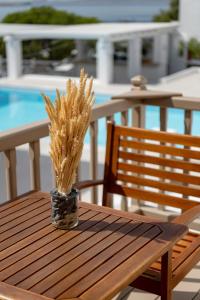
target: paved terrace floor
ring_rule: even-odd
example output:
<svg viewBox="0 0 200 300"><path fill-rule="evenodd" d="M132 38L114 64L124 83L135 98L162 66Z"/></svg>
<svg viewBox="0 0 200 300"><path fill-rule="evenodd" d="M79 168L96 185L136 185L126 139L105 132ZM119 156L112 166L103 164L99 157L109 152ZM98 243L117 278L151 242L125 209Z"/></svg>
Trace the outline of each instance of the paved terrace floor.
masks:
<svg viewBox="0 0 200 300"><path fill-rule="evenodd" d="M148 88L154 90L176 92L183 93L184 96L200 97L200 84L199 86L200 78L200 67L193 67L188 69L181 71L173 75L163 78L160 83L148 85ZM0 86L7 86L27 88L31 88L51 90L57 88L61 90L65 88L65 84L68 77L64 76L46 75L31 74L27 74L22 76L17 79L12 80L5 77L0 79ZM130 90L131 86L130 84L116 84L102 85L99 81L95 79L94 82L94 89L96 93L109 94L115 95L116 94L121 94ZM79 78L73 78L76 80Z"/></svg>
<svg viewBox="0 0 200 300"><path fill-rule="evenodd" d="M57 76L51 75L53 76L47 75L37 75L30 74L19 77L20 78L16 79L0 78L0 86L7 86L27 88L43 89L50 90L55 90L55 88L57 88L61 90L65 90L66 80L69 78L65 76ZM96 93L109 94L120 94L120 93L129 91L131 87L130 84L116 84L102 85L99 81L95 79L94 82L94 89ZM75 80L77 80L80 78L74 77L69 77Z"/></svg>

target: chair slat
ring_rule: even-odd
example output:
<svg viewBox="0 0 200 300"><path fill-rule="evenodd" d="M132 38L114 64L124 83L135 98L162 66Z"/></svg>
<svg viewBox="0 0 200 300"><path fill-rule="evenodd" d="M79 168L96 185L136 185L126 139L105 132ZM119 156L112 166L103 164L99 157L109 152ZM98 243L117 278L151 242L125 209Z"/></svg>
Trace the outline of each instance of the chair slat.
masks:
<svg viewBox="0 0 200 300"><path fill-rule="evenodd" d="M200 197L200 189L190 188L189 187L172 184L167 183L153 180L145 178L141 178L131 175L119 174L118 172L116 179L127 183L127 182L136 184L138 185L151 187L166 191L172 192L180 194L191 195L191 196Z"/></svg>
<svg viewBox="0 0 200 300"><path fill-rule="evenodd" d="M163 194L156 192L142 190L135 188L121 186L123 185L112 184L111 186L110 184L109 192L114 194L118 194L123 196L132 197L142 200L153 202L154 202L158 204L166 205L186 210L197 205L197 202L192 200L189 201L186 199L181 198L164 194Z"/></svg>
<svg viewBox="0 0 200 300"><path fill-rule="evenodd" d="M116 194L143 202L144 201L153 202L157 204L158 208L168 206L178 208L184 211L188 210L192 208L196 213L196 207L199 203L200 193L200 151L195 149L200 147L200 137L163 132L152 131L139 128L130 128L123 126L113 126L112 129L113 134L108 141L109 148L107 148L109 160L107 160L105 165L108 176L103 178L106 180L106 191L104 187L104 194ZM199 241L199 235L192 237L190 232L175 244L172 255L166 256L162 262L162 266L166 270L170 270L170 273L164 272L160 273L161 260L156 261L143 275L133 282L132 286L146 290L164 297L167 293L166 289L162 289L161 281L166 283L169 279L168 285L172 288L176 286L197 262L200 254ZM167 129L167 117L165 109L161 109L162 115L160 119L165 118L161 125L161 129ZM191 117L189 111L188 114L187 132L191 133ZM139 109L134 120L139 124ZM168 263L172 261L173 269ZM103 205L108 205L105 200ZM191 215L195 218L196 215Z"/></svg>
<svg viewBox="0 0 200 300"><path fill-rule="evenodd" d="M142 162L146 163L159 165L164 166L172 167L173 168L187 170L196 172L200 172L200 164L197 164L189 162L185 162L185 161L169 159L165 158L161 158L148 155L144 155L132 153L121 151L119 151L119 158L130 160L138 162Z"/></svg>
<svg viewBox="0 0 200 300"><path fill-rule="evenodd" d="M200 185L200 178L199 176L189 175L167 171L165 171L148 167L139 166L131 164L125 163L118 163L118 170L127 171L129 171L135 173L140 173L144 175L148 175L160 178L164 178L180 182L184 182L189 184Z"/></svg>
<svg viewBox="0 0 200 300"><path fill-rule="evenodd" d="M177 148L170 146L166 146L157 144L153 144L144 142L133 141L127 140L122 139L124 140L120 140L120 146L123 147L133 149L151 151L149 152L154 152L158 153L167 154L175 156L182 157L190 159L195 159L200 160L200 151L191 150L187 149Z"/></svg>
<svg viewBox="0 0 200 300"><path fill-rule="evenodd" d="M128 126L128 115L129 117L128 111L123 111L125 112L121 112L121 124L125 126ZM128 211L128 199L125 197L124 196L121 202L121 210ZM125 138L126 140L126 137Z"/></svg>
<svg viewBox="0 0 200 300"><path fill-rule="evenodd" d="M200 147L200 138L197 136L184 135L180 134L173 133L161 132L150 130L143 129L139 128L129 128L122 126L117 126L115 127L117 134L118 134L122 136L128 136L139 139L155 140L156 141L169 143L182 145L196 147Z"/></svg>

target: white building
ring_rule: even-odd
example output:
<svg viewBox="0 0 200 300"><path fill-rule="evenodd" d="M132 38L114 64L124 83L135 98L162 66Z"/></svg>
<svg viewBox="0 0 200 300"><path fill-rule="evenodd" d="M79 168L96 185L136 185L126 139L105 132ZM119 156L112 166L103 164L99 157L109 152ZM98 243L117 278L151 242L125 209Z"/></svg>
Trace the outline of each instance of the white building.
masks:
<svg viewBox="0 0 200 300"><path fill-rule="evenodd" d="M141 74L142 56L142 39L151 37L154 42L153 53L153 59L155 64L159 64L161 71L160 77L168 74L170 55L169 46L170 42L176 37L178 25L175 21L171 23L106 23L83 25L64 26L52 25L38 25L0 24L0 36L4 37L6 45L7 66L8 76L11 79L15 79L22 75L22 49L21 45L23 40L44 39L71 39L79 41L79 53L81 50L81 42L85 40L96 40L96 59L97 78L101 82L105 84L113 82L113 67L114 63L113 56L113 46L115 42L128 41L128 63L127 70L129 78L136 74Z"/></svg>
<svg viewBox="0 0 200 300"><path fill-rule="evenodd" d="M200 0L180 0L180 18L179 16L180 22L179 20L180 27L180 31L187 42L190 38L195 38L199 40L200 42Z"/></svg>
<svg viewBox="0 0 200 300"><path fill-rule="evenodd" d="M180 21L168 23L106 23L83 25L64 26L52 25L36 25L0 24L0 37L3 37L6 44L7 68L8 78L15 79L22 75L22 49L21 45L23 40L44 39L71 39L76 40L80 57L85 48L81 46L85 40L96 40L96 69L97 79L104 84L108 84L113 82L114 74L114 62L113 58L114 48L114 43L124 41L128 41L128 51L127 68L126 72L129 78L137 74L141 74L142 58L142 40L145 38L151 38L153 42L153 48L152 61L155 65L159 65L159 78L169 74L174 73L185 68L187 61L187 42L192 37L200 38L200 0L190 0L180 0ZM181 57L179 51L180 40L186 43L185 51Z"/></svg>

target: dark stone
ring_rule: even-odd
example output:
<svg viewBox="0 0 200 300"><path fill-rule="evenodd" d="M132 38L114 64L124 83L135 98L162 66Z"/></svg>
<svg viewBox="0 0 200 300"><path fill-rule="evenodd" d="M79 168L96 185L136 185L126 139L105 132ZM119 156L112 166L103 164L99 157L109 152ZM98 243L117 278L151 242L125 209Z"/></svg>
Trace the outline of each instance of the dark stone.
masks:
<svg viewBox="0 0 200 300"><path fill-rule="evenodd" d="M51 196L52 214L52 223L58 227L62 227L65 225L65 221L70 227L70 223L74 224L73 223L73 218L75 218L77 214L78 208L77 202L78 196L78 190L74 189L68 194L61 194L56 190L58 189L55 189L50 192ZM69 220L66 219L68 218Z"/></svg>

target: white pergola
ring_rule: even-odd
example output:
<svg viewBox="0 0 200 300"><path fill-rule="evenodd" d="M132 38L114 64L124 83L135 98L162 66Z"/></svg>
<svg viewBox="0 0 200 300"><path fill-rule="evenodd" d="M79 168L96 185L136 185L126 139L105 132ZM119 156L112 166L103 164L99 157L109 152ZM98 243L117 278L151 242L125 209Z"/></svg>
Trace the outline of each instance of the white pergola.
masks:
<svg viewBox="0 0 200 300"><path fill-rule="evenodd" d="M154 39L154 61L162 65L163 69L163 76L166 75L169 56L169 37L175 35L178 27L178 22L173 22L171 23L106 23L68 26L48 25L0 24L0 36L3 37L6 44L7 68L9 78L15 79L22 75L22 54L21 43L23 40L46 39L71 39L79 41L84 40L97 40L97 78L102 83L106 84L112 82L113 78L113 42L128 41L128 68L129 76L141 73L141 67L142 53L141 44L142 38L151 37Z"/></svg>

